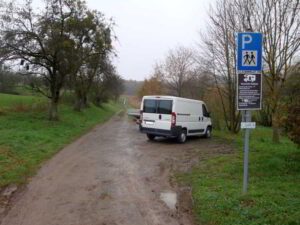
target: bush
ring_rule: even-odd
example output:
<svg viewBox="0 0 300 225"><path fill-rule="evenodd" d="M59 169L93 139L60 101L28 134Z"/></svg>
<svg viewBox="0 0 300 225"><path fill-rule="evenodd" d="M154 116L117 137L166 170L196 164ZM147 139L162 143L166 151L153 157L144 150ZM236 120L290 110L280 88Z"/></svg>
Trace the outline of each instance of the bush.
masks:
<svg viewBox="0 0 300 225"><path fill-rule="evenodd" d="M19 75L15 73L9 71L5 69L1 69L0 67L0 93L13 94L19 94L16 89L18 85L22 83L23 81L22 77Z"/></svg>
<svg viewBox="0 0 300 225"><path fill-rule="evenodd" d="M285 90L284 88L283 93L285 97L285 102L287 106L287 112L286 121L285 123L287 132L292 141L296 143L299 147L300 145L300 88L299 90L300 84L300 66L296 66L289 75L286 85Z"/></svg>
<svg viewBox="0 0 300 225"><path fill-rule="evenodd" d="M288 134L292 141L298 145L299 148L300 146L300 104L297 104L299 105L293 106L293 105L289 107L288 112L287 122Z"/></svg>

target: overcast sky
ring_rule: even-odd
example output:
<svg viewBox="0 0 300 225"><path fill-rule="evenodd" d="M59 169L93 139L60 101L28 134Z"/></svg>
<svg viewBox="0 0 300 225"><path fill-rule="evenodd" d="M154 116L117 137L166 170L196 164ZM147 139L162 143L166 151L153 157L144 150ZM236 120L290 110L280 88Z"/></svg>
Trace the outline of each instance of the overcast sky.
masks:
<svg viewBox="0 0 300 225"><path fill-rule="evenodd" d="M118 55L115 63L121 76L126 79L142 80L150 75L155 62L162 60L167 53L169 49L173 48L179 45L190 46L195 44L199 38L199 31L205 28L209 6L213 0L86 0L89 8L98 10L102 12L109 18L113 17L116 23L115 32L119 40L115 45ZM34 4L38 4L40 7L41 0L34 0Z"/></svg>
<svg viewBox="0 0 300 225"><path fill-rule="evenodd" d="M199 38L199 31L205 28L205 21L207 21L207 11L212 0L87 0L88 6L103 12L108 17L113 17L117 25L115 29L115 32L120 42L115 45L119 56L116 62L119 72L123 78L128 79L142 80L149 76L156 61L163 59L169 49L181 45L192 46Z"/></svg>

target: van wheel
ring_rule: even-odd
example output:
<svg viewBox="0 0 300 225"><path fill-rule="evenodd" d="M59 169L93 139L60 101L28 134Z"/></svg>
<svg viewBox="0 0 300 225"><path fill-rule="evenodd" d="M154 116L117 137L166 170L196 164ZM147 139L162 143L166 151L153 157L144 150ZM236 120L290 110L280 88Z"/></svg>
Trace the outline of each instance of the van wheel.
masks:
<svg viewBox="0 0 300 225"><path fill-rule="evenodd" d="M212 127L211 129L211 127L207 127L205 134L205 138L211 138Z"/></svg>
<svg viewBox="0 0 300 225"><path fill-rule="evenodd" d="M152 141L153 140L155 139L155 135L151 134L147 134L148 139Z"/></svg>
<svg viewBox="0 0 300 225"><path fill-rule="evenodd" d="M181 131L178 137L177 136L177 141L180 143L184 143L185 142L187 138L187 134L186 130L181 130Z"/></svg>

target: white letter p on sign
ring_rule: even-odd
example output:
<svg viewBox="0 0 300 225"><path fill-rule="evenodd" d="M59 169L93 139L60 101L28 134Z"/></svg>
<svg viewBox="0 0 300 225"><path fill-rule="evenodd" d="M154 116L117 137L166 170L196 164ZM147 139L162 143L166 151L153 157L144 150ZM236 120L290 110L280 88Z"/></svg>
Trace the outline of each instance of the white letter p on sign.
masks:
<svg viewBox="0 0 300 225"><path fill-rule="evenodd" d="M245 45L251 43L252 42L252 38L251 35L246 34L242 36L242 49L245 49Z"/></svg>

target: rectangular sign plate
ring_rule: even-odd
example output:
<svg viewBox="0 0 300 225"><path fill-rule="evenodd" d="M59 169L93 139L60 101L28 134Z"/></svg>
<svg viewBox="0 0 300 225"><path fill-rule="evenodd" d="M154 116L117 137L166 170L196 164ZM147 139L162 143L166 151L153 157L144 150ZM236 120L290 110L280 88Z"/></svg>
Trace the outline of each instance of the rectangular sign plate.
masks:
<svg viewBox="0 0 300 225"><path fill-rule="evenodd" d="M245 33L238 33L237 36L237 70L242 71L261 71L262 69L262 33L247 32Z"/></svg>
<svg viewBox="0 0 300 225"><path fill-rule="evenodd" d="M257 73L256 74L248 73L242 73L238 74L237 96L237 109L240 110L259 110L261 109L262 99L262 75Z"/></svg>
<svg viewBox="0 0 300 225"><path fill-rule="evenodd" d="M254 122L241 122L241 129L255 129L256 127L256 123Z"/></svg>

